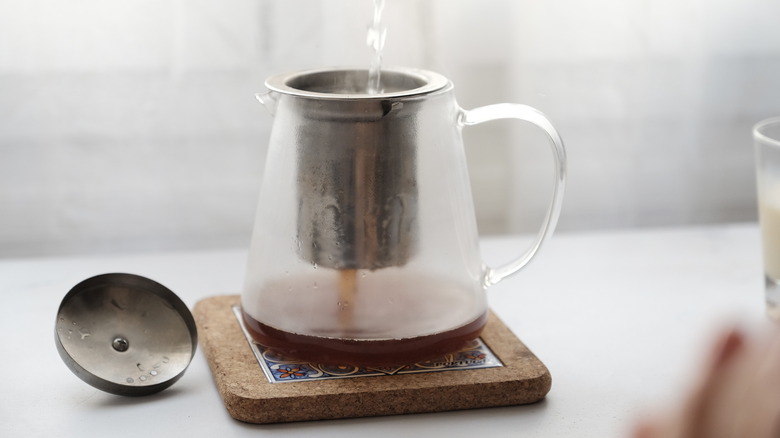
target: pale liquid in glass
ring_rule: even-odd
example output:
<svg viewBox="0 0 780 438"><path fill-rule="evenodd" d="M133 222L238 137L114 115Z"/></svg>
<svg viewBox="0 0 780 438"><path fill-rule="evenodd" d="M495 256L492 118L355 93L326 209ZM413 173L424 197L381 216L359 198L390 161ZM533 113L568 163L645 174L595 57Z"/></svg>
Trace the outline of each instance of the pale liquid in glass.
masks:
<svg viewBox="0 0 780 438"><path fill-rule="evenodd" d="M767 309L768 314L775 320L780 320L780 183L765 184L759 197L759 216L761 224L764 272L765 270Z"/></svg>

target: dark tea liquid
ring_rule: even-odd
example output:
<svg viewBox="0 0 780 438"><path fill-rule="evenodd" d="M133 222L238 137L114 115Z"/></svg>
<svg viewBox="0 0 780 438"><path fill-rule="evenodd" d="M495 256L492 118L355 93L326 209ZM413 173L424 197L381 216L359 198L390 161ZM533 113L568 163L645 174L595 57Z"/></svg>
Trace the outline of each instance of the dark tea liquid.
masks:
<svg viewBox="0 0 780 438"><path fill-rule="evenodd" d="M323 277L313 277L295 282L293 287L287 282L269 286L251 306L261 310L258 320L251 315L252 307L243 309L243 318L248 331L257 342L288 358L309 362L342 365L385 366L410 364L434 358L457 350L478 337L487 322L486 308L481 290L472 292L423 277L411 281L407 278L388 277L365 279L355 271L345 271L329 285ZM296 302L287 299L283 291L300 299Z"/></svg>
<svg viewBox="0 0 780 438"><path fill-rule="evenodd" d="M406 365L419 362L456 351L479 336L487 320L484 314L472 322L456 329L436 334L404 339L374 340L357 340L321 337L291 333L276 329L255 320L244 312L243 317L248 330L257 342L288 358L304 360L308 362L339 365L378 366Z"/></svg>

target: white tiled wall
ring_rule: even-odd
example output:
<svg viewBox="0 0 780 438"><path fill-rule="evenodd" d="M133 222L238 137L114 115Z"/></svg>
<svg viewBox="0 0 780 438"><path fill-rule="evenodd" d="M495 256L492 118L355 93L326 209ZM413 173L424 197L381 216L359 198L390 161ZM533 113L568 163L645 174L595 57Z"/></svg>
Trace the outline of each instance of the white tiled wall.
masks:
<svg viewBox="0 0 780 438"><path fill-rule="evenodd" d="M202 0L106 1L0 0L0 256L247 245L271 119L253 98L267 76L276 72L333 65L367 65L371 56L364 42L372 11L372 0L242 0L219 2ZM503 101L527 103L544 111L558 127L569 149L569 183L560 226L562 230L755 220L755 203L750 126L761 118L780 114L780 3L775 0L516 1L508 0L388 0L384 14L388 30L384 64L416 66L440 71L454 80L461 105L467 108ZM467 129L465 135L480 228L483 233L533 232L545 207L551 171L550 154L541 136L529 127L508 121Z"/></svg>

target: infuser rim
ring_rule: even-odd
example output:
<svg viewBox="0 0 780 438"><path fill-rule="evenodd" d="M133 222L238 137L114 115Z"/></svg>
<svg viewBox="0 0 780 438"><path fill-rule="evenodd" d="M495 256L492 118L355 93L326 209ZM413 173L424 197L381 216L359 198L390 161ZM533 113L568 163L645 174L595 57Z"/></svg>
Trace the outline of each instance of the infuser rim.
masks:
<svg viewBox="0 0 780 438"><path fill-rule="evenodd" d="M276 75L267 79L265 85L271 91L290 95L320 99L347 100L362 100L383 99L397 97L407 97L428 94L444 89L451 83L444 75L422 69L399 67L387 67L382 69L380 77L385 88L391 90L371 94L367 93L368 77L368 69L356 67L336 67L332 68L315 69ZM342 92L326 91L340 87L346 91Z"/></svg>

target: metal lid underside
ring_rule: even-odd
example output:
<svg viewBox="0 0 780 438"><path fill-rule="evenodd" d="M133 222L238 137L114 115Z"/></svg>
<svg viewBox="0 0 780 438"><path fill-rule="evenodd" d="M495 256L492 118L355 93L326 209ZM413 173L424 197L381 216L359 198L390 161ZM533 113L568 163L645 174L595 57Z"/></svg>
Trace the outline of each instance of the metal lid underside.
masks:
<svg viewBox="0 0 780 438"><path fill-rule="evenodd" d="M194 320L188 308L173 292L155 281L132 274L114 273L100 275L83 281L71 289L61 302L57 315L55 334L57 349L66 365L80 378L94 387L113 394L133 396L152 394L167 388L182 376L194 355L197 345L197 331Z"/></svg>

